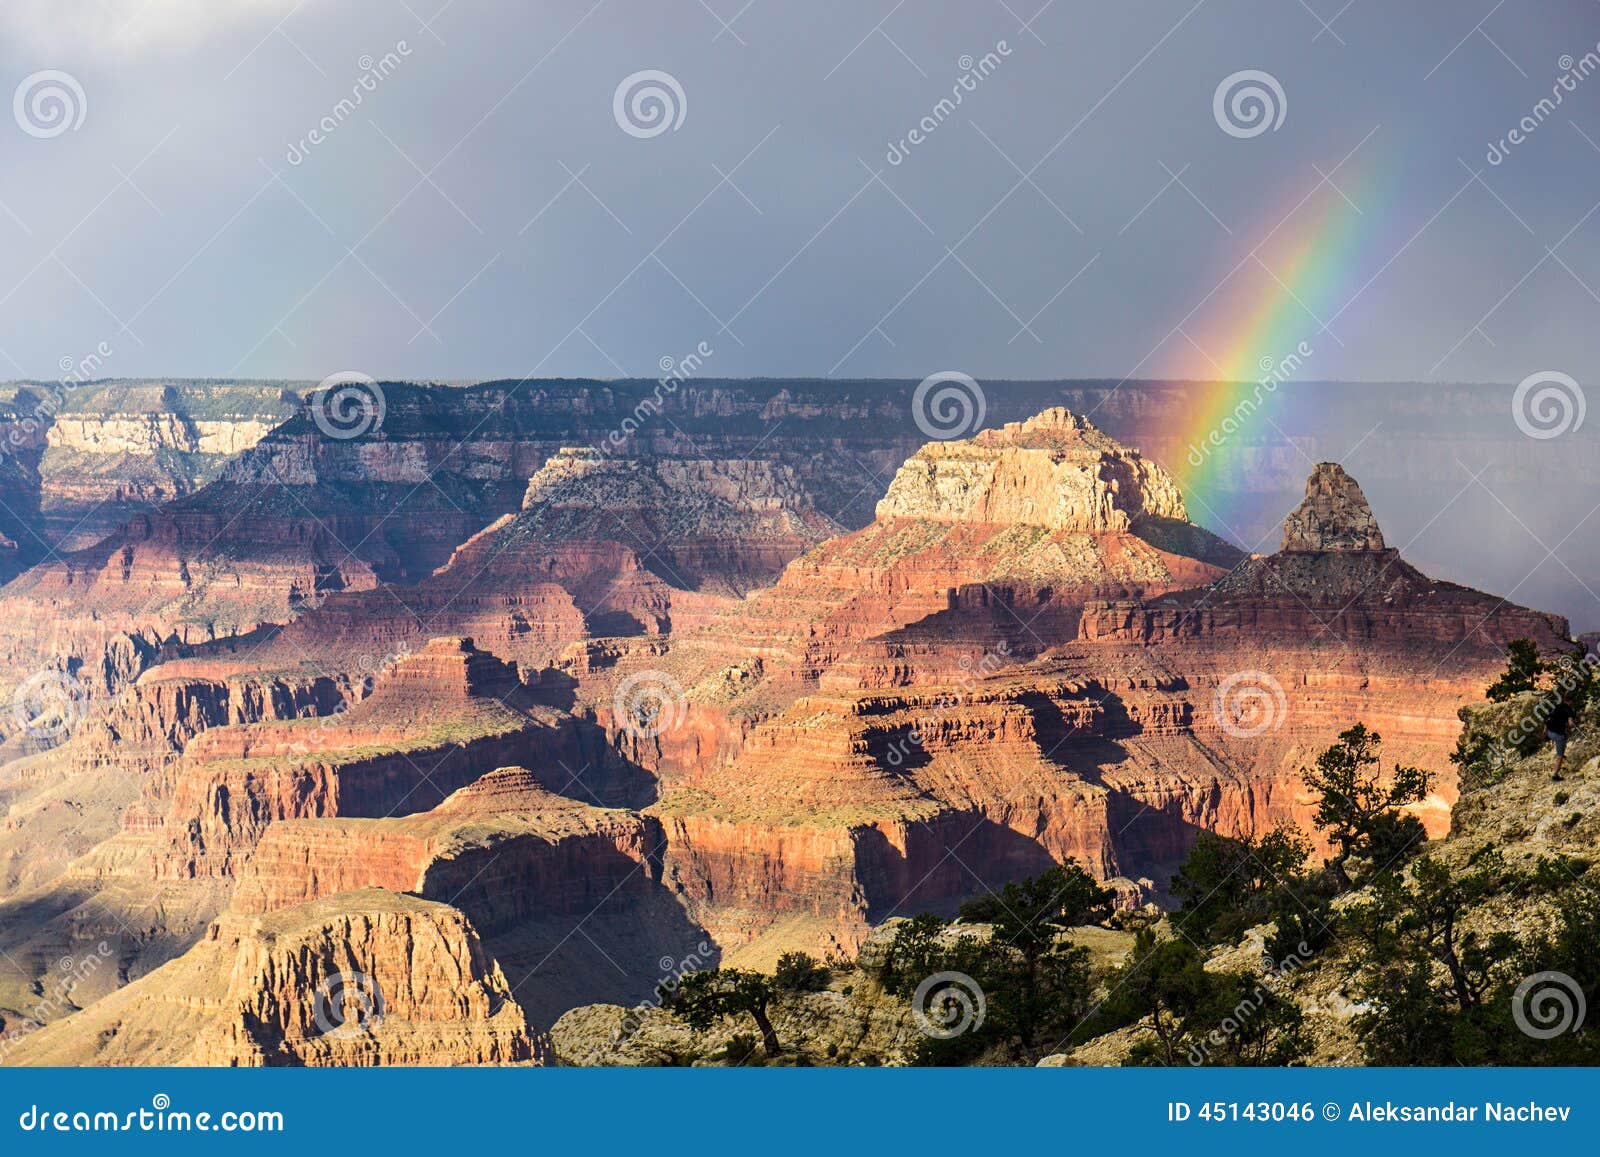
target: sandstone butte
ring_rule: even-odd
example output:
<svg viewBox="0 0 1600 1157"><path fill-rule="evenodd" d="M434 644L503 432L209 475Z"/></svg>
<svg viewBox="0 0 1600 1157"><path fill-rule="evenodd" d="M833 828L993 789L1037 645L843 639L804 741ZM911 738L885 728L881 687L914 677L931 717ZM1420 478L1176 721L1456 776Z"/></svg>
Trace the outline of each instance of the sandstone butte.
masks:
<svg viewBox="0 0 1600 1157"><path fill-rule="evenodd" d="M644 1000L673 961L769 964L785 949L853 951L885 917L953 906L981 889L1074 855L1134 903L1155 898L1198 830L1251 831L1308 815L1297 771L1357 719L1383 733L1387 756L1430 767L1438 786L1420 812L1434 835L1448 830L1456 712L1496 674L1508 639L1566 640L1565 621L1422 575L1387 545L1360 487L1336 464L1317 465L1276 555L1249 558L1193 524L1168 472L1064 409L957 441L927 444L899 468L869 525L839 535L780 464L671 456L633 461L568 450L533 472L521 506L466 541L418 584L330 594L287 624L185 650L110 697L65 745L10 765L22 779L0 839L9 897L0 908L0 1009L17 1020L56 961L111 943L119 968L73 990L74 1013L14 1044L16 1063L505 1063L543 1058L541 1028L576 1004ZM394 1038L320 1045L306 1011L335 960L394 987ZM181 1042L156 1027L188 1000ZM449 1000L426 977L456 975Z"/></svg>

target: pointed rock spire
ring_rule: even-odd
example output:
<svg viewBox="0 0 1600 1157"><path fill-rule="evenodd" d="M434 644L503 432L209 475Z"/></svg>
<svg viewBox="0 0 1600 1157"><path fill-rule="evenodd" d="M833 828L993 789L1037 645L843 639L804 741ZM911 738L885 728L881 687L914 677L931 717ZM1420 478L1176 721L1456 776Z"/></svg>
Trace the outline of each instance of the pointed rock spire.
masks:
<svg viewBox="0 0 1600 1157"><path fill-rule="evenodd" d="M1307 481L1305 501L1285 518L1282 548L1286 552L1376 552L1385 550L1384 538L1369 504L1357 482L1337 462L1318 463Z"/></svg>

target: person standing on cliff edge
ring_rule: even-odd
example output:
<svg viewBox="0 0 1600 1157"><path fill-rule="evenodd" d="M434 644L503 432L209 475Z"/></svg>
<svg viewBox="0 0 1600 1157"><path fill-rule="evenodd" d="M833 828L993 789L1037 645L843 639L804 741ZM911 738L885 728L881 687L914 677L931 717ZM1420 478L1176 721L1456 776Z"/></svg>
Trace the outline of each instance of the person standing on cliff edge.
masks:
<svg viewBox="0 0 1600 1157"><path fill-rule="evenodd" d="M1561 781L1566 748L1575 713L1572 703L1573 699L1572 692L1568 692L1550 713L1546 719L1546 737L1554 746L1556 753L1556 765L1553 777L1553 781Z"/></svg>

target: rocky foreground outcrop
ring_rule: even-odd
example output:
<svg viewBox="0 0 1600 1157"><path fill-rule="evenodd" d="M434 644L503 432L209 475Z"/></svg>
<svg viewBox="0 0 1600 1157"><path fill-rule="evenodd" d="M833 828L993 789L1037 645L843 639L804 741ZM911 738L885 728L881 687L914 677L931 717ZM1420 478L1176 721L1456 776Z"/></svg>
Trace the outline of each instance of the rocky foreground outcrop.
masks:
<svg viewBox="0 0 1600 1157"><path fill-rule="evenodd" d="M6 1063L25 1065L104 1065L339 1066L539 1063L546 1055L544 1040L530 1031L509 985L466 917L448 905L373 889L254 918L224 916L187 953L74 1016L11 1039Z"/></svg>
<svg viewBox="0 0 1600 1157"><path fill-rule="evenodd" d="M780 991L768 1012L784 1054L775 1063L806 1066L894 1066L918 1063L917 1048L929 1039L907 994L896 995L886 987L892 942L907 921L896 916L875 929L852 960L833 960L826 985L815 991ZM556 1064L580 1067L639 1066L740 1066L769 1064L744 1018L724 1017L698 1030L672 1011L667 984L646 1003L631 1007L609 1004L582 1006L563 1014L550 1030L551 1053ZM1130 932L1083 926L1062 935L1063 942L1087 949L1093 967L1100 972L1125 960L1134 938ZM965 938L988 942L994 930L989 924L960 922L941 931L937 938L948 948ZM1015 1063L998 1050L991 1063Z"/></svg>
<svg viewBox="0 0 1600 1157"><path fill-rule="evenodd" d="M1534 713L1547 692L1522 694L1500 704L1476 702L1460 710L1462 749L1475 749L1477 739L1486 741L1479 758L1468 763L1448 835L1427 845L1423 855L1454 873L1460 906L1442 902L1433 917L1450 910L1451 934L1458 945L1491 943L1499 936L1527 942L1559 923L1549 895L1509 892L1480 904L1460 882L1487 853L1495 853L1510 870L1529 873L1543 863L1575 880L1593 864L1600 845L1600 739L1591 728L1578 727L1568 752L1567 779L1553 783L1554 751L1545 743L1526 756L1505 743L1507 736L1522 736L1521 724ZM1213 948L1206 968L1242 971L1260 976L1264 986L1300 1008L1310 1049L1304 1063L1328 1067L1367 1064L1355 1021L1366 1008L1357 987L1359 971L1349 936L1335 936L1324 948L1286 966L1263 951L1268 925L1251 930L1242 941ZM1046 1065L1122 1065L1135 1044L1156 1038L1147 1020L1041 1061ZM1344 912L1372 900L1370 888L1361 888L1337 902ZM1575 1030L1584 1026L1582 1014L1561 1023ZM1485 963L1502 954L1493 948L1485 954ZM1487 969L1474 977L1488 985Z"/></svg>

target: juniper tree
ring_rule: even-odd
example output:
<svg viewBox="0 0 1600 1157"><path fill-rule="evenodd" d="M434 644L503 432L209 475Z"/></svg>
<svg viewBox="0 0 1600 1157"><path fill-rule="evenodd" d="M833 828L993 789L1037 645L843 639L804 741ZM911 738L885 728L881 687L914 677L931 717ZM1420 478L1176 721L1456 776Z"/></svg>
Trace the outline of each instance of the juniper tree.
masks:
<svg viewBox="0 0 1600 1157"><path fill-rule="evenodd" d="M1303 782L1319 796L1313 821L1337 848L1327 867L1346 888L1353 884L1347 866L1352 857L1370 861L1377 872L1393 866L1425 835L1420 821L1399 809L1422 800L1429 789L1429 774L1422 769L1396 764L1387 782L1371 770L1379 764L1380 735L1359 723L1339 734L1338 741L1318 756L1313 767L1302 771Z"/></svg>
<svg viewBox="0 0 1600 1157"><path fill-rule="evenodd" d="M781 1055L781 1046L768 1012L778 993L773 978L759 973L737 969L714 969L688 973L681 978L671 997L670 1006L684 1021L697 1030L710 1029L720 1018L747 1014L753 1019L762 1037L763 1049L769 1059Z"/></svg>

